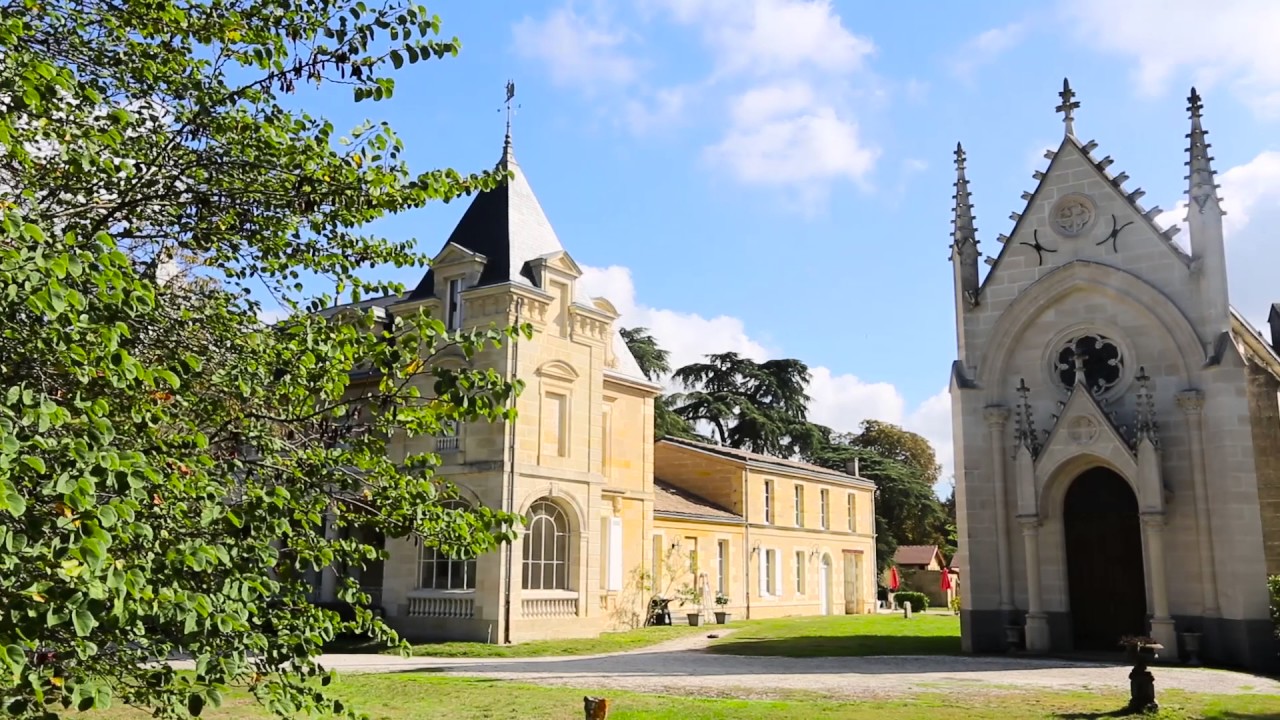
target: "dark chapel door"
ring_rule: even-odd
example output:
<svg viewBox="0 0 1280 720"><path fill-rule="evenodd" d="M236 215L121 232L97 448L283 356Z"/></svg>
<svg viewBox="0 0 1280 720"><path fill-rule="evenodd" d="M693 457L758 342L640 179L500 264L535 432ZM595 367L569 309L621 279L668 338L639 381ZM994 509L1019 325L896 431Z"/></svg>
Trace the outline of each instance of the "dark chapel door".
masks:
<svg viewBox="0 0 1280 720"><path fill-rule="evenodd" d="M1072 632L1075 650L1118 650L1121 636L1146 634L1146 604L1144 566L1137 500L1126 480L1107 468L1093 468L1077 476L1068 490L1063 505Z"/></svg>

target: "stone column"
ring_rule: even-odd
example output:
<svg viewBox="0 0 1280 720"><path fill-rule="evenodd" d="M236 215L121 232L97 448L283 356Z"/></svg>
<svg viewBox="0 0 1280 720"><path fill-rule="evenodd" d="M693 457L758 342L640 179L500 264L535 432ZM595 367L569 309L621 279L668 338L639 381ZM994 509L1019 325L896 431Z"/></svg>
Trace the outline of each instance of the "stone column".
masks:
<svg viewBox="0 0 1280 720"><path fill-rule="evenodd" d="M337 571L335 567L331 566L320 569L320 580L319 601L324 602L334 602L337 598ZM323 533L326 541L332 541L337 539L338 531L335 518L332 513L326 512L323 517L324 526Z"/></svg>
<svg viewBox="0 0 1280 720"><path fill-rule="evenodd" d="M1019 516L1018 520L1022 527L1026 565L1028 592L1028 610L1025 623L1025 637L1027 651L1041 653L1050 650L1050 635L1047 616L1043 608L1043 594L1041 580L1039 549L1039 518L1035 516Z"/></svg>
<svg viewBox="0 0 1280 720"><path fill-rule="evenodd" d="M1007 495L1005 473L1005 452L1004 429L1010 416L1010 409L1002 406L989 406L984 409L984 416L989 429L989 441L991 452L993 487L995 495L995 530L997 538L997 563L999 575L999 606L1001 610L1008 611L1013 609L1012 585L1011 549L1009 545Z"/></svg>
<svg viewBox="0 0 1280 720"><path fill-rule="evenodd" d="M1141 517L1147 547L1152 603L1151 637L1165 647L1159 654L1164 657L1176 657L1178 652L1177 639L1174 622L1170 617L1169 609L1164 544L1164 525L1165 517L1163 513L1144 513Z"/></svg>
<svg viewBox="0 0 1280 720"><path fill-rule="evenodd" d="M1204 615L1208 617L1218 617L1220 613L1216 583L1210 508L1207 487L1202 416L1204 397L1201 391L1192 389L1181 392L1176 397L1177 404L1186 416L1193 485L1196 527L1203 598Z"/></svg>

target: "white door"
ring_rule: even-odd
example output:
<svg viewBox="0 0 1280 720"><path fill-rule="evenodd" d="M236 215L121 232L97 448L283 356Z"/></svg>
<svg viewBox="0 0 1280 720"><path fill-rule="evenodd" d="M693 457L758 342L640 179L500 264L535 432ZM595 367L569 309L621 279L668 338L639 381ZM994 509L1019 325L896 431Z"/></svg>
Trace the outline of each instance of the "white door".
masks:
<svg viewBox="0 0 1280 720"><path fill-rule="evenodd" d="M824 555L821 560L819 576L819 584L818 589L821 605L821 614L826 615L831 614L831 595L830 597L832 563L829 555Z"/></svg>

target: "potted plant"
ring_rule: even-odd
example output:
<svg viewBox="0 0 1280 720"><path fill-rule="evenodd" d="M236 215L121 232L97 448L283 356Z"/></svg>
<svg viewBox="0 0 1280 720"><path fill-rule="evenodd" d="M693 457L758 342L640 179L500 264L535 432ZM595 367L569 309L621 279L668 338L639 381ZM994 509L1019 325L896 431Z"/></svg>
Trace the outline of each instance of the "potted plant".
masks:
<svg viewBox="0 0 1280 720"><path fill-rule="evenodd" d="M1130 700L1126 710L1131 713L1154 713L1159 709L1155 697L1154 677L1147 668L1155 655L1163 646L1150 637L1140 636L1126 636L1121 638L1120 644L1124 649L1128 658L1134 666L1129 675L1130 681Z"/></svg>
<svg viewBox="0 0 1280 720"><path fill-rule="evenodd" d="M729 604L730 600L728 596L722 593L717 593L715 599L715 603L718 608L714 613L717 624L726 624L730 619L731 615L724 608Z"/></svg>
<svg viewBox="0 0 1280 720"><path fill-rule="evenodd" d="M690 585L686 585L679 591L678 596L681 606L692 605L700 608L696 611L686 613L689 626L699 626L701 619L701 607L703 600L702 591L695 586Z"/></svg>

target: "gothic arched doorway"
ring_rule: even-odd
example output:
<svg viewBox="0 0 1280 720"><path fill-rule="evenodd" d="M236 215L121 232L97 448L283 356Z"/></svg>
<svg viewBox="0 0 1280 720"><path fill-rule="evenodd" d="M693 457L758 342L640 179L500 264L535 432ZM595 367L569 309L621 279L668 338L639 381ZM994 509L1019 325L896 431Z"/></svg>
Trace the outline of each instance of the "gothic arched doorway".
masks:
<svg viewBox="0 0 1280 720"><path fill-rule="evenodd" d="M1080 474L1067 490L1063 509L1073 643L1076 650L1118 650L1120 637L1127 635L1144 635L1146 626L1146 600L1144 567L1137 499L1127 482L1111 469L1096 467Z"/></svg>

